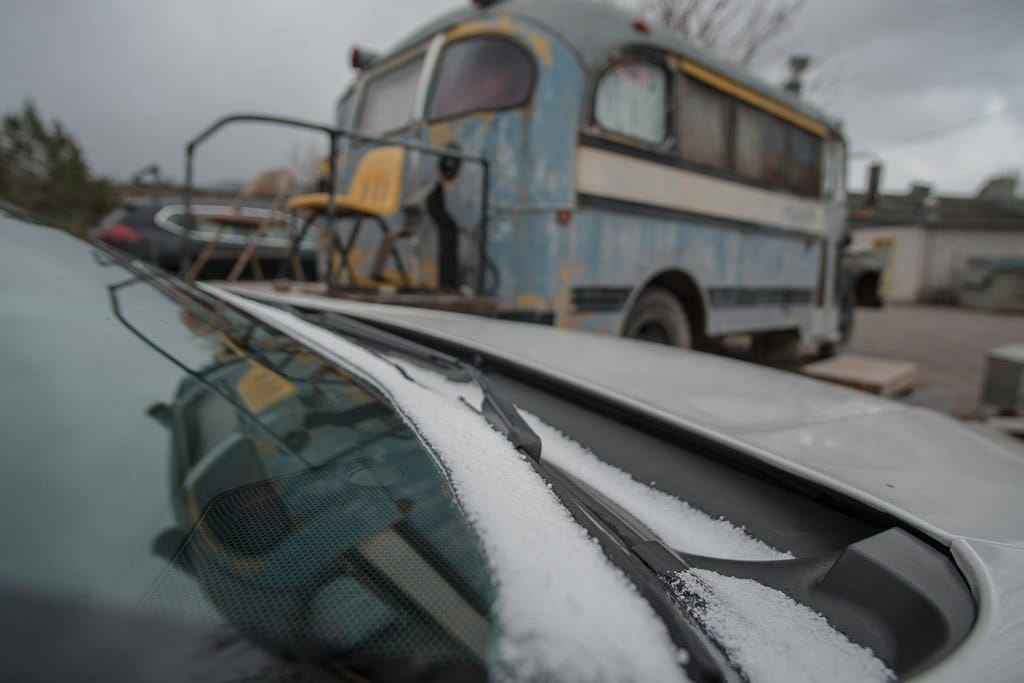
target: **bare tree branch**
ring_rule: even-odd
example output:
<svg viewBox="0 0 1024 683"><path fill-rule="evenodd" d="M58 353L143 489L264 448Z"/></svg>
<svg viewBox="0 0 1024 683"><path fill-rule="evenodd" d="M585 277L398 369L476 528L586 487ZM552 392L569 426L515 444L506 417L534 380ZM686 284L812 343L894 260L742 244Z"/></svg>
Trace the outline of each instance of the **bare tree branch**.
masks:
<svg viewBox="0 0 1024 683"><path fill-rule="evenodd" d="M639 8L650 19L737 63L749 65L765 46L782 35L803 8L807 0L640 0Z"/></svg>
<svg viewBox="0 0 1024 683"><path fill-rule="evenodd" d="M757 23L750 22L747 27L748 31L746 45L739 59L741 64L749 65L755 56L767 42L781 33L790 23L795 15L805 5L805 0L796 0L790 4L777 6L770 12L765 12L766 16L760 17Z"/></svg>
<svg viewBox="0 0 1024 683"><path fill-rule="evenodd" d="M708 3L708 8L695 35L699 41L710 46L715 45L721 33L723 26L722 18L731 3L731 0L712 0Z"/></svg>

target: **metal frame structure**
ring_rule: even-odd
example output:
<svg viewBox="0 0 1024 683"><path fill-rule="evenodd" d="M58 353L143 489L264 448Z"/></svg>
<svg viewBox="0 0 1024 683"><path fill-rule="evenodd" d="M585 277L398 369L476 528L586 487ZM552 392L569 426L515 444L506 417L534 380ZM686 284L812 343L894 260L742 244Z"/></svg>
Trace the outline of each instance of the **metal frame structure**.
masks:
<svg viewBox="0 0 1024 683"><path fill-rule="evenodd" d="M490 209L490 163L485 157L465 153L456 149L439 147L412 141L370 135L354 130L338 128L291 118L267 115L242 113L225 116L209 126L187 143L185 159L185 184L184 188L185 228L181 233L184 245L181 267L182 272L187 272L191 262L191 234L195 224L192 208L195 151L204 142L225 126L235 123L262 123L294 127L323 133L329 140L329 163L328 186L331 195L335 192L338 172L337 167L338 140L345 138L360 142L382 145L399 145L409 150L422 152L443 159L455 159L480 165L482 172L482 187L481 216L477 226L479 259L474 289L477 295L483 296L485 291L487 252L487 232ZM341 245L334 227L338 218L334 201L328 201L325 214L332 250ZM329 294L334 291L334 276L332 259L328 258L327 286ZM295 250L311 223L307 221L300 234L293 236L291 249Z"/></svg>
<svg viewBox="0 0 1024 683"><path fill-rule="evenodd" d="M160 196L160 168L158 164L154 163L141 168L131 176L131 183L137 185L141 185L144 178L148 176L152 179L150 183L152 194L152 200L154 205L159 204Z"/></svg>

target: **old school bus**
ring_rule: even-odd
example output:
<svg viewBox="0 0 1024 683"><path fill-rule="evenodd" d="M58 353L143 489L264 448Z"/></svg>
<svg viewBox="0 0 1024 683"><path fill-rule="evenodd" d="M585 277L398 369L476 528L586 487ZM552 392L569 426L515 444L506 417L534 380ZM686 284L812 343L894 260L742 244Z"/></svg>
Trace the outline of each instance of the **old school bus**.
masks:
<svg viewBox="0 0 1024 683"><path fill-rule="evenodd" d="M348 287L369 288L386 281L409 291L467 291L494 303L497 315L687 346L731 335L749 334L762 344L801 342L829 352L849 333L837 274L845 221L845 145L840 124L782 88L773 87L695 48L686 40L607 5L583 0L507 0L471 4L436 19L382 54L353 50L358 77L340 98L335 112L338 227L332 273ZM394 176L382 205L369 206L353 199L353 194L373 195L372 173ZM292 199L294 210L322 213L329 195L322 193ZM366 218L376 220L382 230L345 228Z"/></svg>

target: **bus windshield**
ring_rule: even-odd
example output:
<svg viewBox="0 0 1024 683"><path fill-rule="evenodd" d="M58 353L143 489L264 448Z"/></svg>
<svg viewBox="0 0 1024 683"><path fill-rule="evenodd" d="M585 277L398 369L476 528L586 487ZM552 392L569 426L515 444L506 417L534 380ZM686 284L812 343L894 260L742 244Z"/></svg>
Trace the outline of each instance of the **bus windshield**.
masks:
<svg viewBox="0 0 1024 683"><path fill-rule="evenodd" d="M480 111L493 111L518 107L526 103L533 90L535 71L532 59L522 47L507 38L495 36L484 36L456 41L446 47L440 60L428 110L428 119L432 121L449 118Z"/></svg>

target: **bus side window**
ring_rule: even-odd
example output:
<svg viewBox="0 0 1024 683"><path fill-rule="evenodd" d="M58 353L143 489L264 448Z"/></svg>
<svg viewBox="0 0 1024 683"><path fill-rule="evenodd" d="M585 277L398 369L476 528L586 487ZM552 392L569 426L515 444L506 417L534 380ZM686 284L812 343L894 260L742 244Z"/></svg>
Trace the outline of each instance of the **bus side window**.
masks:
<svg viewBox="0 0 1024 683"><path fill-rule="evenodd" d="M650 145L658 145L667 139L667 113L670 109L668 99L668 77L665 69L650 62L634 60L619 63L604 72L596 89L594 105L594 121L604 131L625 136Z"/></svg>
<svg viewBox="0 0 1024 683"><path fill-rule="evenodd" d="M739 174L751 179L760 180L762 176L762 141L760 121L760 112L752 107L742 104L737 104L735 135L736 157L736 169Z"/></svg>
<svg viewBox="0 0 1024 683"><path fill-rule="evenodd" d="M679 136L681 151L684 160L720 170L728 170L731 166L730 142L732 98L693 79L684 79L684 86L681 90L679 105Z"/></svg>
<svg viewBox="0 0 1024 683"><path fill-rule="evenodd" d="M841 201L845 198L845 166L846 162L845 153L845 146L841 139L831 138L825 145L826 149L824 179L824 190L826 198Z"/></svg>
<svg viewBox="0 0 1024 683"><path fill-rule="evenodd" d="M736 156L737 172L748 178L783 188L786 184L786 144L788 124L775 117L760 110L744 104L737 104L736 125Z"/></svg>
<svg viewBox="0 0 1024 683"><path fill-rule="evenodd" d="M417 85L421 74L424 57L420 55L403 64L372 76L365 84L357 118L356 128L366 133L375 134L384 134L393 132L406 126L412 121L414 114L413 110Z"/></svg>
<svg viewBox="0 0 1024 683"><path fill-rule="evenodd" d="M789 167L788 180L790 189L799 194L811 196L819 196L821 186L821 139L807 132L796 128L791 128L789 136Z"/></svg>
<svg viewBox="0 0 1024 683"><path fill-rule="evenodd" d="M782 187L786 185L786 155L787 133L792 126L771 115L761 111L762 150L763 154L763 180L771 185Z"/></svg>

